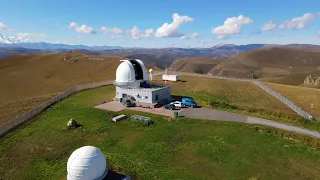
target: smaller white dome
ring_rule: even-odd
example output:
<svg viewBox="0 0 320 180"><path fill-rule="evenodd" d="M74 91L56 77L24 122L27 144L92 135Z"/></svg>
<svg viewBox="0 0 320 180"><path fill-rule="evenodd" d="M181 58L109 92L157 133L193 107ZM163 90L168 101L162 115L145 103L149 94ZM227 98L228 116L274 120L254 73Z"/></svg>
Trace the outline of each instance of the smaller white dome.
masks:
<svg viewBox="0 0 320 180"><path fill-rule="evenodd" d="M152 73L153 71L153 69L149 69L149 72Z"/></svg>
<svg viewBox="0 0 320 180"><path fill-rule="evenodd" d="M68 175L67 176L67 180L101 180L106 176L108 171L106 161L103 153L98 148L91 146L84 146L74 151L68 159L67 168Z"/></svg>

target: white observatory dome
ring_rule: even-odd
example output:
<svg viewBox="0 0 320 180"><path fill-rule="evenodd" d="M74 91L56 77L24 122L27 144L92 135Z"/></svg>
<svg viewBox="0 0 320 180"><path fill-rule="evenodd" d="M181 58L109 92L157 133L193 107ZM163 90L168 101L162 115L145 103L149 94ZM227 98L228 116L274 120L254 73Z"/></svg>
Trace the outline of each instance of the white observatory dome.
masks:
<svg viewBox="0 0 320 180"><path fill-rule="evenodd" d="M149 79L147 75L147 71L145 66L143 62L141 60L137 59L133 60L121 60L122 62L118 67L116 71L116 82L120 84L126 83L135 82L138 80L141 80L148 81Z"/></svg>
<svg viewBox="0 0 320 180"><path fill-rule="evenodd" d="M135 80L135 71L132 64L129 60L121 60L123 61L118 67L116 71L116 82L124 83L125 82L134 82Z"/></svg>
<svg viewBox="0 0 320 180"><path fill-rule="evenodd" d="M101 180L106 176L108 172L105 158L103 153L98 148L91 146L84 146L74 151L68 159L67 168L68 175L67 176L67 180Z"/></svg>

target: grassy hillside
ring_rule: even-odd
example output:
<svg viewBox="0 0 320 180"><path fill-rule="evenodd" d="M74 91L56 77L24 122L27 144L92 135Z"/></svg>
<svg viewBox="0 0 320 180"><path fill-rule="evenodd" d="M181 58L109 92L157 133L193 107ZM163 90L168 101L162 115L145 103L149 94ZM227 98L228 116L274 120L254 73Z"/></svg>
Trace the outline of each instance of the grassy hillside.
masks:
<svg viewBox="0 0 320 180"><path fill-rule="evenodd" d="M115 78L115 71L120 62L119 63L120 57L101 56L90 56L77 53L44 53L40 54L16 55L8 57L0 61L0 83L2 88L0 88L0 112L1 110L0 122L8 120L7 118L16 116L29 107L33 107L39 103L38 99L46 100L49 95L61 92L75 85L93 82L96 82L113 79ZM91 57L98 57L104 60L90 60ZM67 56L67 60L63 59ZM28 107L24 105L28 103Z"/></svg>
<svg viewBox="0 0 320 180"><path fill-rule="evenodd" d="M320 68L319 70L294 73L290 75L281 77L273 78L266 78L258 79L261 81L275 83L280 84L291 85L298 86L303 85L303 83L307 76L312 75L313 77L317 77L320 76Z"/></svg>
<svg viewBox="0 0 320 180"><path fill-rule="evenodd" d="M259 78L264 81L292 85L301 85L304 79L309 75L319 76L320 72L320 51L303 50L310 47L303 45L296 48L290 46L262 48L245 52L229 58L183 58L175 60L171 65L170 68L175 71L204 74L242 78L252 78L253 74L255 78Z"/></svg>
<svg viewBox="0 0 320 180"><path fill-rule="evenodd" d="M320 117L320 89L308 88L304 87L300 87L285 85L276 84L272 83L264 83L268 86L281 94L287 98L292 101L298 106L299 106L304 110L317 117ZM311 108L311 104L313 104L313 108Z"/></svg>
<svg viewBox="0 0 320 180"><path fill-rule="evenodd" d="M207 121L182 118L171 122L165 117L129 111L118 112L129 115L139 114L151 117L157 124L148 127L144 127L138 123L131 122L127 119L116 123L111 120L115 113L93 108L92 106L103 100L111 100L115 88L112 86L81 92L60 102L32 121L25 126L19 128L0 139L0 179L33 179L66 179L66 164L69 156L76 149L85 145L92 145L100 148L106 156L109 168L129 175L134 179L235 179L246 180L250 179L279 180L285 179L298 180L317 179L320 175L320 160L319 141L309 139L314 146L304 144L300 142L278 136L289 133L247 124L224 122ZM67 121L72 117L85 126L81 129L71 130L65 130Z"/></svg>
<svg viewBox="0 0 320 180"><path fill-rule="evenodd" d="M246 52L233 57L226 61L216 66L210 73L213 74L226 75L235 74L238 76L240 75L244 77L250 77L253 72L257 77L269 77L269 78L286 76L297 73L301 72L310 71L310 72L319 69L320 63L320 52L314 51L299 50L295 49L275 48L269 49L259 49Z"/></svg>
<svg viewBox="0 0 320 180"><path fill-rule="evenodd" d="M203 74L206 74L213 68L218 64L219 64L224 60L227 58L199 58L193 57L195 58L190 57L192 58L183 58L175 60L170 66L170 69L174 71L187 72Z"/></svg>
<svg viewBox="0 0 320 180"><path fill-rule="evenodd" d="M1 62L2 58L12 55L19 54L26 54L37 53L42 52L42 50L34 49L28 49L20 47L0 47L0 60Z"/></svg>

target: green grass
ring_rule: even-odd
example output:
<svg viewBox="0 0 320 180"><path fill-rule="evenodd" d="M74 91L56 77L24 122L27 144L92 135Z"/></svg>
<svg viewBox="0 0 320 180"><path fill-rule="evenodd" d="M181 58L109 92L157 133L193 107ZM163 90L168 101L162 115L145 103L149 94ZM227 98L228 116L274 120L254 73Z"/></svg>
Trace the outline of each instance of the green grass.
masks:
<svg viewBox="0 0 320 180"><path fill-rule="evenodd" d="M129 111L120 112L128 115L137 114L146 115L152 118L156 124L148 127L126 120L116 123L111 122L112 115L120 114L92 108L96 104L103 100L108 101L113 97L115 88L111 85L78 93L47 109L43 114L0 139L0 179L65 179L67 159L74 150L85 145L92 145L101 149L106 156L110 168L122 173L126 173L137 179L251 179L316 179L320 177L320 153L319 146L313 146L280 137L275 133L270 133L270 130L265 130L261 127L247 124L189 119L181 118L170 122L167 117ZM66 130L66 123L70 118L74 118L85 127L81 129Z"/></svg>
<svg viewBox="0 0 320 180"><path fill-rule="evenodd" d="M207 78L201 77L182 76L180 82L167 82L167 84L172 86L172 92L174 95L187 96L193 97L198 104L202 106L217 109L240 113L275 120L280 122L293 124L315 130L320 131L320 122L311 122L301 117L279 100L275 98L254 84L249 82L245 82L222 79ZM313 97L313 101L318 100L314 93L304 96ZM154 82L163 83L158 76ZM219 102L220 105L212 106L215 102ZM288 93L291 89L287 89ZM314 105L318 105L315 101ZM292 89L296 87L292 87ZM315 91L314 89L310 89Z"/></svg>

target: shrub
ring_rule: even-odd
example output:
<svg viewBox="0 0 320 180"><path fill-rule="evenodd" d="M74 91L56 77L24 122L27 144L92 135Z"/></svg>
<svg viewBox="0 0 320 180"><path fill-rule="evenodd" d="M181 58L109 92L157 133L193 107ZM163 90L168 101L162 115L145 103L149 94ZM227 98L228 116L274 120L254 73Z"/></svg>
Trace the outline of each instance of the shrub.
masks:
<svg viewBox="0 0 320 180"><path fill-rule="evenodd" d="M239 109L237 106L229 104L223 101L219 101L215 99L213 99L210 103L211 106L216 108L229 109L235 110Z"/></svg>

